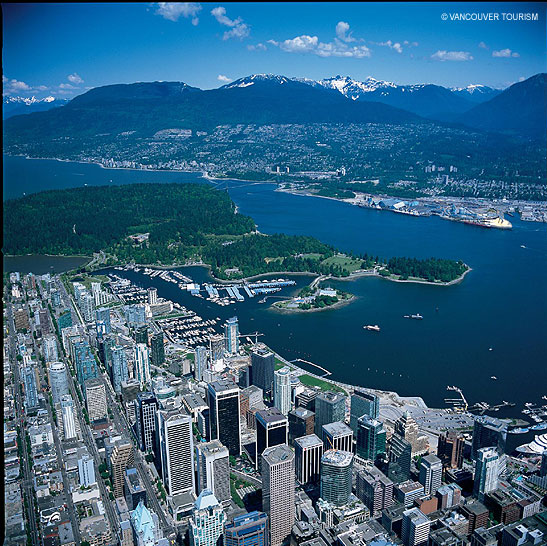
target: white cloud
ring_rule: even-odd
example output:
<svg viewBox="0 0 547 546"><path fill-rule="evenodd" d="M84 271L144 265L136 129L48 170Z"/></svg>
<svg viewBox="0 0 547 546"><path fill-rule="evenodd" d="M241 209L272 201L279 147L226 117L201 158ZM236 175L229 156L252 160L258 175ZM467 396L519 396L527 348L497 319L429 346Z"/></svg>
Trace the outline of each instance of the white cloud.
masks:
<svg viewBox="0 0 547 546"><path fill-rule="evenodd" d="M217 80L223 82L228 83L234 80L224 75L218 75L217 78Z"/></svg>
<svg viewBox="0 0 547 546"><path fill-rule="evenodd" d="M158 9L155 12L168 20L176 22L181 16L185 18L191 18L193 26L196 26L199 22L197 14L201 11L202 7L200 3L192 2L157 2Z"/></svg>
<svg viewBox="0 0 547 546"><path fill-rule="evenodd" d="M394 50L399 53L403 53L403 48L399 42L395 42L395 43L390 40L389 40L385 42L376 43L376 45L382 46L386 46ZM404 45L410 45L408 41L404 41Z"/></svg>
<svg viewBox="0 0 547 546"><path fill-rule="evenodd" d="M60 89L78 89L74 85L65 83L61 83L59 86Z"/></svg>
<svg viewBox="0 0 547 546"><path fill-rule="evenodd" d="M511 58L511 57L515 58L521 56L516 52L510 50L509 48L501 50L495 51L492 52L492 57L507 58Z"/></svg>
<svg viewBox="0 0 547 546"><path fill-rule="evenodd" d="M518 81L520 82L525 81L526 78L522 76L520 76Z"/></svg>
<svg viewBox="0 0 547 546"><path fill-rule="evenodd" d="M485 42L481 41L478 45L479 48L486 49L487 49L488 51L489 47Z"/></svg>
<svg viewBox="0 0 547 546"><path fill-rule="evenodd" d="M473 60L473 56L468 52L462 51L453 51L439 50L431 56L431 59L441 61L468 61Z"/></svg>
<svg viewBox="0 0 547 546"><path fill-rule="evenodd" d="M23 81L19 81L15 79L11 79L11 80L3 75L2 81L3 85L3 96L14 95L12 94L28 93L33 91L33 88Z"/></svg>
<svg viewBox="0 0 547 546"><path fill-rule="evenodd" d="M277 46L282 50L289 53L309 53L317 55L321 57L352 57L357 58L370 57L371 53L369 48L365 45L357 46L350 46L336 38L331 42L326 43L320 42L317 36L302 35L294 38L285 40L279 43L272 40L267 42Z"/></svg>
<svg viewBox="0 0 547 546"><path fill-rule="evenodd" d="M351 33L348 33L350 26L347 22L341 21L336 24L336 34L338 38L342 41L347 43L356 41L351 35Z"/></svg>
<svg viewBox="0 0 547 546"><path fill-rule="evenodd" d="M265 45L263 43L259 43L255 45L248 45L247 48L250 51L264 51L267 49Z"/></svg>
<svg viewBox="0 0 547 546"><path fill-rule="evenodd" d="M76 84L80 84L84 83L84 80L76 73L75 73L68 76L67 77L67 78L71 83Z"/></svg>
<svg viewBox="0 0 547 546"><path fill-rule="evenodd" d="M244 23L240 16L239 18L233 20L226 16L226 8L220 6L211 10L211 13L220 24L231 28L231 30L224 32L223 40L234 38L242 39L250 35L250 30L248 25Z"/></svg>

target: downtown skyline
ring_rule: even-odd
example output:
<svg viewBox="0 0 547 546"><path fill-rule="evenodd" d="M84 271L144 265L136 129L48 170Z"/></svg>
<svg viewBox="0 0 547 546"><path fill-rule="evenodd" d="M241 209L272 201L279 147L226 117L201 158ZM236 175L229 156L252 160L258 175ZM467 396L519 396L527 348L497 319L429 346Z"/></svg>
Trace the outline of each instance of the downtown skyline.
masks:
<svg viewBox="0 0 547 546"><path fill-rule="evenodd" d="M315 79L320 79L341 75L364 81L368 76L401 84L431 83L448 87L481 84L501 89L545 70L545 6L537 3L458 4L424 3L358 4L240 3L137 3L125 4L4 4L3 95L71 98L97 86L138 81L180 81L204 89L215 88L253 73L268 73ZM458 21L451 19L457 13L497 14L500 20ZM502 13L537 15L537 20L503 21Z"/></svg>

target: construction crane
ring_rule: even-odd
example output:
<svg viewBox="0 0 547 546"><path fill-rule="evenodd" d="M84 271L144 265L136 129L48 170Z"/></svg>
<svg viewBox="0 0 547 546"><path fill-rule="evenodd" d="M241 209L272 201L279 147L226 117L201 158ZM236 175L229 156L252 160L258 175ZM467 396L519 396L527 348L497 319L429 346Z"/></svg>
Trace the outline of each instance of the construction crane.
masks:
<svg viewBox="0 0 547 546"><path fill-rule="evenodd" d="M250 342L252 342L253 341L249 338L253 337L255 338L255 342L254 344L255 346L258 342L258 338L259 336L263 336L264 334L257 331L256 332L248 334L239 334L238 337L241 338L245 338Z"/></svg>

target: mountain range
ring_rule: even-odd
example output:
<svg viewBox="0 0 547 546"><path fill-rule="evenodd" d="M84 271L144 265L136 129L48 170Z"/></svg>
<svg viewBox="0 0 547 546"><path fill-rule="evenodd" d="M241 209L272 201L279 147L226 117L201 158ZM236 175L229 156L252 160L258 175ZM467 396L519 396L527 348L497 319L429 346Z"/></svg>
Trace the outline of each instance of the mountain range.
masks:
<svg viewBox="0 0 547 546"><path fill-rule="evenodd" d="M486 131L505 132L536 138L545 135L547 74L539 74L502 91L479 85L451 89L431 84L401 86L369 77L363 82L340 76L318 81L274 75L255 74L227 84L217 89L202 90L180 82L157 82L111 85L95 88L73 99L62 107L11 118L4 123L7 141L51 140L69 136L73 138L133 132L139 137L148 137L163 129L181 128L207 131L224 124L386 123L395 124L448 122Z"/></svg>
<svg viewBox="0 0 547 546"><path fill-rule="evenodd" d="M67 104L70 99L61 99L50 96L44 98L28 97L18 97L8 96L3 98L3 120L16 115L17 115L49 110Z"/></svg>

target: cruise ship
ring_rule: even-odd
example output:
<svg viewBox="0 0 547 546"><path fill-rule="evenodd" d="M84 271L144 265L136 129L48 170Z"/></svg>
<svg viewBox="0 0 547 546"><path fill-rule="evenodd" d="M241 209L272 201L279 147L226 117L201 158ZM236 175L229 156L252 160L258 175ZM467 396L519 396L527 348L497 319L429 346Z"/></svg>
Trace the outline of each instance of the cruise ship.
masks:
<svg viewBox="0 0 547 546"><path fill-rule="evenodd" d="M547 450L547 433L536 436L534 440L527 444L522 445L516 448L516 451L522 453L533 455L538 455L542 454L544 450Z"/></svg>

